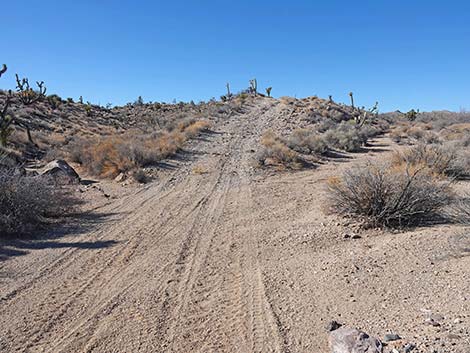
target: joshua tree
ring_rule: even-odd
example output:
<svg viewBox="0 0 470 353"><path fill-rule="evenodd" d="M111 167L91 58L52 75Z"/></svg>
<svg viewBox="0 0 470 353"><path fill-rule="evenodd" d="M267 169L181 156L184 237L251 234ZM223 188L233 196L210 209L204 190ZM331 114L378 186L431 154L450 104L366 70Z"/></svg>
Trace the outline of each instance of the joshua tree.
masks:
<svg viewBox="0 0 470 353"><path fill-rule="evenodd" d="M44 85L44 81L37 81L38 90L34 90L34 89L30 87L29 80L25 78L20 79L17 73L16 76L18 97L23 104L27 106L32 105L43 99L45 95L47 89ZM26 129L28 140L31 144L35 145L32 138L29 125L22 123L21 125Z"/></svg>
<svg viewBox="0 0 470 353"><path fill-rule="evenodd" d="M36 83L38 87L37 91L30 87L29 82L27 78L19 78L18 74L16 74L17 89L19 98L24 105L31 105L35 103L44 98L47 89L44 85L44 81L37 81Z"/></svg>
<svg viewBox="0 0 470 353"><path fill-rule="evenodd" d="M144 101L142 97L143 96L138 96L138 97L134 104L135 105L141 106L144 105Z"/></svg>
<svg viewBox="0 0 470 353"><path fill-rule="evenodd" d="M378 108L378 102L375 102L375 105L367 111L366 111L363 106L363 111L362 116L360 113L355 119L357 124L361 127L364 125L367 119L370 115L374 115L377 116L379 111Z"/></svg>
<svg viewBox="0 0 470 353"><path fill-rule="evenodd" d="M268 97L271 97L271 93L272 87L268 87L267 89L266 87L266 93Z"/></svg>
<svg viewBox="0 0 470 353"><path fill-rule="evenodd" d="M227 90L227 94L226 96L227 100L230 100L231 96L230 87L230 85L227 81L226 86Z"/></svg>
<svg viewBox="0 0 470 353"><path fill-rule="evenodd" d="M332 95L329 95L329 103L333 103Z"/></svg>
<svg viewBox="0 0 470 353"><path fill-rule="evenodd" d="M351 101L351 105L353 109L355 108L354 103L353 92L349 92L349 94Z"/></svg>
<svg viewBox="0 0 470 353"><path fill-rule="evenodd" d="M15 118L10 114L8 114L8 110L11 103L12 94L12 90L9 90L4 103L3 102L3 107L0 112L0 145L4 147L7 145L8 139L11 134L13 130L11 126Z"/></svg>
<svg viewBox="0 0 470 353"><path fill-rule="evenodd" d="M249 80L250 86L250 92L254 94L255 96L257 93L257 82L256 78Z"/></svg>
<svg viewBox="0 0 470 353"><path fill-rule="evenodd" d="M406 113L405 116L409 121L413 121L417 118L419 111L419 109L417 110L412 109Z"/></svg>
<svg viewBox="0 0 470 353"><path fill-rule="evenodd" d="M13 123L14 119L12 115L8 114L8 110L11 103L12 96L12 92L13 91L9 90L6 96L6 98L0 110L0 146L6 146L8 139L12 132L11 124ZM4 63L0 72L0 77L7 71L7 67Z"/></svg>
<svg viewBox="0 0 470 353"><path fill-rule="evenodd" d="M7 67L6 64L3 64L2 67L2 69L0 69L0 77L7 71Z"/></svg>

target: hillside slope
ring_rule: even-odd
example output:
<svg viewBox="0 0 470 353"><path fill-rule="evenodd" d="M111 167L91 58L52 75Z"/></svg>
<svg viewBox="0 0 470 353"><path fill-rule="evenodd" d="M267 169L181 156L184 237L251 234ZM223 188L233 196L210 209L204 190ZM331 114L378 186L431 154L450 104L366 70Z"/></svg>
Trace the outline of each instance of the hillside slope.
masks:
<svg viewBox="0 0 470 353"><path fill-rule="evenodd" d="M296 115L289 102L259 98L246 104L243 112L226 119L214 119L213 131L186 147L189 158L178 161L178 168L170 168L155 182L100 206L95 212L105 217L90 228L83 219L83 228L63 237L1 243L0 251L5 258L0 264L0 351L10 352L328 352L325 325L331 320L338 320L380 337L391 331L420 346L421 351L467 352L470 345L469 285L470 281L468 246L458 227L446 225L400 233L360 229L323 211L325 180L358 161L381 159L397 146L386 137L378 138L360 153L346 154L314 169L281 173L254 168L254 156L263 132L269 129L288 131L300 126L307 113ZM423 324L429 312L444 317L439 328Z"/></svg>

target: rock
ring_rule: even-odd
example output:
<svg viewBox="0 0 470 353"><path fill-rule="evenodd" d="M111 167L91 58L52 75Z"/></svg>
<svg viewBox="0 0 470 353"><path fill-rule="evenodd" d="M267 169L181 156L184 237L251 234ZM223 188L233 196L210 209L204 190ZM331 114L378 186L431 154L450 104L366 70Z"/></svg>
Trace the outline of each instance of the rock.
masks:
<svg viewBox="0 0 470 353"><path fill-rule="evenodd" d="M411 343L407 343L403 348L405 353L409 353L410 352L416 348L416 345Z"/></svg>
<svg viewBox="0 0 470 353"><path fill-rule="evenodd" d="M114 181L119 182L123 182L127 178L126 174L125 174L121 172L114 180Z"/></svg>
<svg viewBox="0 0 470 353"><path fill-rule="evenodd" d="M461 336L457 335L458 334L449 333L447 337L452 340L457 340L461 339Z"/></svg>
<svg viewBox="0 0 470 353"><path fill-rule="evenodd" d="M336 330L342 326L342 324L338 323L339 322L332 320L334 321L329 322L327 326L326 327L327 331L330 332Z"/></svg>
<svg viewBox="0 0 470 353"><path fill-rule="evenodd" d="M399 340L402 338L399 335L395 334L386 334L384 337L384 342L389 342Z"/></svg>
<svg viewBox="0 0 470 353"><path fill-rule="evenodd" d="M436 327L440 326L440 323L431 318L427 318L425 321L425 325L426 324Z"/></svg>
<svg viewBox="0 0 470 353"><path fill-rule="evenodd" d="M332 353L382 353L383 349L382 343L377 339L357 329L345 327L341 327L330 332L329 337L329 344Z"/></svg>
<svg viewBox="0 0 470 353"><path fill-rule="evenodd" d="M439 314L431 314L430 316L430 320L431 319L437 322L440 322L445 320L445 317L443 315Z"/></svg>
<svg viewBox="0 0 470 353"><path fill-rule="evenodd" d="M40 175L49 175L55 178L60 178L65 180L69 182L76 182L80 180L79 176L76 172L68 163L63 160L54 160L49 163L44 167L40 173Z"/></svg>

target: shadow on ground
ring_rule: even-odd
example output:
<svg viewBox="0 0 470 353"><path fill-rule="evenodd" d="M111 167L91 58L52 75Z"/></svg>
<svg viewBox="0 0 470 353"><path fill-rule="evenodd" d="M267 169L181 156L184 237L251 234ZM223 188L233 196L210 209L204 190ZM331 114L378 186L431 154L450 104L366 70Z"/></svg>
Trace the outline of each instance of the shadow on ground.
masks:
<svg viewBox="0 0 470 353"><path fill-rule="evenodd" d="M109 213L84 213L82 214L76 214L68 217L59 224L54 224L54 230L39 230L30 235L12 236L0 240L0 262L13 257L25 255L32 251L47 249L74 248L91 250L105 248L115 245L117 242L113 240L79 241L71 241L70 236L76 236L88 232L102 224L116 214ZM69 237L67 241L60 240L65 236Z"/></svg>

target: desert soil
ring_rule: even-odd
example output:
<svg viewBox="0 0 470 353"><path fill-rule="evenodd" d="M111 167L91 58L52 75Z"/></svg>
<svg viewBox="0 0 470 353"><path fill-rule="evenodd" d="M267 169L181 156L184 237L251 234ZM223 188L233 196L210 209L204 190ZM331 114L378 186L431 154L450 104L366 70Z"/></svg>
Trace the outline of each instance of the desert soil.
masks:
<svg viewBox="0 0 470 353"><path fill-rule="evenodd" d="M84 220L83 229L58 238L51 237L28 242L3 243L0 250L0 352L328 352L326 324L333 319L382 338L387 333L397 333L407 342L415 343L419 352L470 352L470 244L468 232L456 226L442 225L399 232L359 229L354 223L325 213L325 180L354 163L379 159L396 148L388 138L377 138L367 151L330 161L316 168L299 171L258 170L252 162L262 133L276 123L280 108L279 101L263 99L244 114L218 123L209 134L190 146L187 158L168 168L158 181L114 197L95 211L104 217L91 226ZM440 326L428 325L431 315Z"/></svg>

